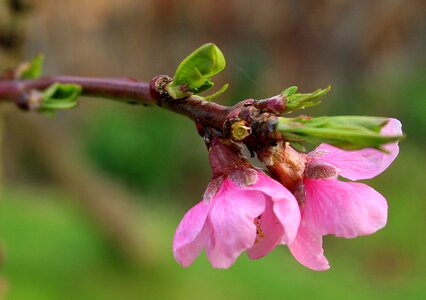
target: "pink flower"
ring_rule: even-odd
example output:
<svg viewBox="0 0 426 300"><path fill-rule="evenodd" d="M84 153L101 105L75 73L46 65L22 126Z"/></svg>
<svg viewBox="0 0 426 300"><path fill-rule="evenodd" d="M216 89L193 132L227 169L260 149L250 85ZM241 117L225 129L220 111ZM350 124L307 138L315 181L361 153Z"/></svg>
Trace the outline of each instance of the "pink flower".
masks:
<svg viewBox="0 0 426 300"><path fill-rule="evenodd" d="M247 251L249 258L256 259L264 256L283 241L289 244L293 242L299 226L300 218L300 211L295 197L279 183L251 166L242 156L239 149L235 145L223 142L216 138L212 143L210 150L209 157L213 172L213 178L208 187L202 201L197 204L186 213L176 231L173 246L174 255L177 261L185 267L189 266L205 247L207 256L214 268L229 268L243 251Z"/></svg>
<svg viewBox="0 0 426 300"><path fill-rule="evenodd" d="M365 184L352 182L343 182L336 179L338 175L351 180L359 180L373 178L385 170L397 156L399 151L397 143L384 145L389 154L373 149L366 149L355 151L345 151L326 144L322 144L309 154L303 181L305 199L299 199L302 218L296 239L287 245L291 252L300 263L309 268L316 270L325 270L329 268L328 262L323 254L322 241L322 235L332 234L338 237L353 238L357 236L371 234L384 227L387 221L387 204L385 198L375 190ZM388 123L382 130L383 135L401 135L401 123L395 119L390 119Z"/></svg>

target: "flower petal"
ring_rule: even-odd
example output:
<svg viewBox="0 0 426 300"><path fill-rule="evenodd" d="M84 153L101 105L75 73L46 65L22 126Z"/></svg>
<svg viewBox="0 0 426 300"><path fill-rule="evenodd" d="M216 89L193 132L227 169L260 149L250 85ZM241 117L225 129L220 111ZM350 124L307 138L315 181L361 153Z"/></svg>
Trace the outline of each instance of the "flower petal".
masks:
<svg viewBox="0 0 426 300"><path fill-rule="evenodd" d="M260 191L267 196L273 204L273 211L278 220L281 224L284 230L282 239L287 243L292 242L296 237L296 236L300 221L300 212L298 204L293 194L286 189L282 184L266 175L262 172L258 171L258 181L253 185L246 187L247 190L255 190Z"/></svg>
<svg viewBox="0 0 426 300"><path fill-rule="evenodd" d="M384 227L387 221L387 204L385 198L372 188L364 184L359 183L343 182L333 179L310 179L305 181L306 202L303 211L303 221L311 231L321 235L332 234L338 237L352 238L361 235L371 234Z"/></svg>
<svg viewBox="0 0 426 300"><path fill-rule="evenodd" d="M230 178L224 180L221 188L214 198L211 204L211 209L208 217L212 225L212 233L209 241L206 247L206 253L212 265L217 268L228 268L244 250L248 249L254 244L256 236L256 226L253 220L265 210L265 197L262 192L247 190L235 184Z"/></svg>
<svg viewBox="0 0 426 300"><path fill-rule="evenodd" d="M277 218L274 212L272 207L273 203L267 198L265 211L254 221L257 223L257 236L254 244L251 248L246 251L250 259L257 259L262 257L266 255L276 247L280 242L284 233L284 229L280 222Z"/></svg>
<svg viewBox="0 0 426 300"><path fill-rule="evenodd" d="M207 243L211 230L211 226L206 221L208 213L208 206L205 201L201 201L187 212L183 218L176 231L173 244L173 252L176 260L185 267L189 267L192 263L202 250Z"/></svg>
<svg viewBox="0 0 426 300"><path fill-rule="evenodd" d="M329 264L323 253L322 242L322 235L314 233L307 228L304 221L302 220L297 236L293 243L287 245L293 255L299 263L309 268L317 271L321 271L326 270L330 268Z"/></svg>
<svg viewBox="0 0 426 300"><path fill-rule="evenodd" d="M398 142L394 142L386 145L383 147L390 153L385 153L376 149L366 148L361 150L351 151L343 150L327 144L322 144L308 155L315 161L319 161L324 162L333 166L340 170L339 175L340 175L351 180L356 180L369 179L374 177L386 170L396 157L399 152ZM384 135L402 135L401 122L396 119L389 119L388 124L383 128L381 133Z"/></svg>

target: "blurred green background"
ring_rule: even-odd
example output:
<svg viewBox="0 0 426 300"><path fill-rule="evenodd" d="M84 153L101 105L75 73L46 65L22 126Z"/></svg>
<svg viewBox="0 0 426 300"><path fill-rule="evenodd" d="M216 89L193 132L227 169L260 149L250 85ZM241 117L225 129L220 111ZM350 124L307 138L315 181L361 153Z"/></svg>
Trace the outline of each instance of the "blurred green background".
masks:
<svg viewBox="0 0 426 300"><path fill-rule="evenodd" d="M425 189L426 81L426 4L420 0L335 1L331 0L200 1L186 0L0 0L0 67L5 68L43 51L47 57L45 73L110 77L134 77L146 81L158 74L172 74L182 58L205 42L214 42L222 49L227 60L227 68L216 80L218 86L229 81L231 89L217 101L228 105L249 97L260 99L277 94L288 86L295 85L306 92L331 84L333 89L320 106L303 113L314 115L357 114L396 117L402 121L407 137L401 144L399 158L383 175L368 182L385 196L389 203L389 220L386 228L371 236L349 240L325 237L325 250L332 267L328 272L314 272L298 264L283 246L259 261L249 261L243 254L230 270L214 270L202 254L188 270L174 262L171 246L175 228L186 211L199 200L210 178L210 172L205 148L192 123L187 119L159 109L127 105L100 99L81 99L79 108L59 114L54 118L22 113L12 106L2 105L2 171L0 207L0 299L197 299L426 299Z"/></svg>

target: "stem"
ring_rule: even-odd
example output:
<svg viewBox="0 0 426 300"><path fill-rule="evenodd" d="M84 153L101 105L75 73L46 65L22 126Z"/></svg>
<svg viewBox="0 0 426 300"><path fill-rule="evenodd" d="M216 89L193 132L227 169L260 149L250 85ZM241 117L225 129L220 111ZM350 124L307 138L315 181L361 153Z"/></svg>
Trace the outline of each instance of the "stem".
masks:
<svg viewBox="0 0 426 300"><path fill-rule="evenodd" d="M120 101L133 102L148 105L156 104L156 100L150 95L150 88L148 83L138 81L131 79L112 79L79 77L67 76L56 76L54 77L44 77L33 80L6 80L0 81L0 99L5 98L11 100L13 100L21 94L32 89L42 90L47 88L54 83L71 83L80 85L83 89L83 96L113 98Z"/></svg>
<svg viewBox="0 0 426 300"><path fill-rule="evenodd" d="M186 116L195 121L201 122L203 126L221 128L226 120L232 108L212 102L207 102L196 96L177 100L164 98L159 100L156 96L152 94L149 83L134 80L127 78L122 79L108 78L96 78L65 76L57 76L53 77L44 77L33 80L0 80L0 99L8 101L17 101L19 96L31 90L42 90L47 88L54 83L70 83L82 86L82 96L108 98L133 104L140 104L148 106L153 105L157 105L161 107Z"/></svg>
<svg viewBox="0 0 426 300"><path fill-rule="evenodd" d="M225 136L231 137L234 141L243 142L250 149L281 139L276 133L277 115L266 112L261 108L257 108L255 99L242 100L233 106L224 106L213 102L209 102L200 97L195 95L182 99L172 99L159 84L168 76L162 75L153 78L150 83L143 82L132 79L97 78L62 76L43 77L33 80L26 80L6 79L9 77L0 77L0 100L13 102L20 107L26 109L30 106L29 92L33 90L43 90L55 83L76 84L82 88L82 96L108 98L133 104L139 104L147 106L154 105L188 117L196 123L199 132L202 136L205 128L216 128ZM248 131L247 138L235 137L233 132L240 132L231 125L239 121L237 125Z"/></svg>

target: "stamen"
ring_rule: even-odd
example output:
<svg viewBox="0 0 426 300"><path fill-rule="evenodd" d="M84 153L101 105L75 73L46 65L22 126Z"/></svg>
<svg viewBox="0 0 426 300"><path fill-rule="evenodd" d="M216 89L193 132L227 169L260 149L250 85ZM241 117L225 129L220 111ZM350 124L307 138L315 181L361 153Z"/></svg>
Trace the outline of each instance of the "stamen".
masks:
<svg viewBox="0 0 426 300"><path fill-rule="evenodd" d="M257 235L255 240L255 244L259 243L261 239L263 239L265 236L261 228L261 215L256 218L255 217L254 221L253 221L256 226L256 233Z"/></svg>

